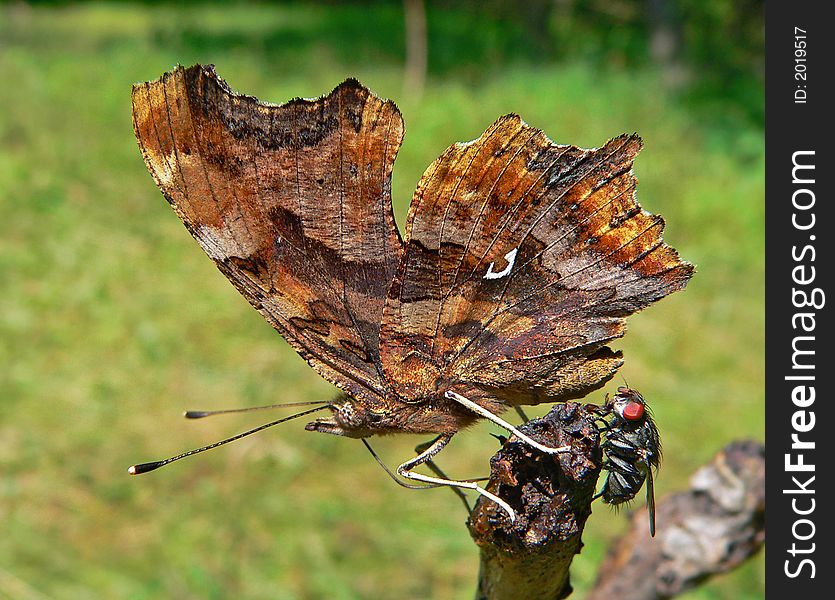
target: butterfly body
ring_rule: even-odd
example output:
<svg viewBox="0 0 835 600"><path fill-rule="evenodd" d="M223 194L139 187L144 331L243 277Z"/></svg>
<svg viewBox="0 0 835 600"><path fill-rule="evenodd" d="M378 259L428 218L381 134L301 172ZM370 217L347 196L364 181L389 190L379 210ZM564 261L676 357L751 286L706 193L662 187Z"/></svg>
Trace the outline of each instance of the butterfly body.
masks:
<svg viewBox="0 0 835 600"><path fill-rule="evenodd" d="M414 194L403 237L397 229L391 207L391 173L405 129L398 108L350 78L322 98L271 105L232 91L210 66L178 67L155 81L135 85L132 92L134 129L149 171L186 228L235 287L318 373L342 390L329 417L308 423L308 430L353 437L398 433L452 434L481 418L453 397L463 397L495 415L511 406L577 399L605 384L622 364L621 354L607 345L625 333L625 317L685 286L694 268L661 240L664 220L641 209L636 200L632 162L643 144L636 134L617 137L595 150L556 144L515 115L501 117L473 142L454 144L425 171Z"/></svg>
<svg viewBox="0 0 835 600"><path fill-rule="evenodd" d="M476 423L478 416L440 394L436 398L414 400L399 398L391 398L377 404L359 401L347 395L341 395L332 405L333 414L328 418L317 419L306 426L306 430L357 438L403 433L422 434L435 434L454 433ZM495 414L499 414L507 408L503 404L495 402L485 403Z"/></svg>

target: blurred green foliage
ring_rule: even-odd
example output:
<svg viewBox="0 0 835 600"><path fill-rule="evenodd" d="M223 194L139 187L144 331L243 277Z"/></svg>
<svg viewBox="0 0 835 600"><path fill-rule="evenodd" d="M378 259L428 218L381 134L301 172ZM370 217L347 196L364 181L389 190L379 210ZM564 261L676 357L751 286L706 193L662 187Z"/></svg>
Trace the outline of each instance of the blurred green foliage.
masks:
<svg viewBox="0 0 835 600"><path fill-rule="evenodd" d="M635 3L555 2L544 20L544 38L522 13L509 17L504 3L428 5L429 78L421 98L403 89L404 29L400 3L262 4L7 4L0 7L0 448L0 595L15 598L470 598L478 560L456 498L444 491L408 492L393 485L356 442L307 433L292 424L142 478L128 478L123 468L216 440L261 422L250 415L190 423L177 418L183 408L212 408L328 398L334 392L271 330L203 256L156 190L139 155L130 124L129 83L156 78L177 63L213 62L233 87L271 101L322 94L350 75L399 102L408 130L394 173L395 210L401 224L420 172L452 141L476 138L500 113L517 112L559 142L595 147L619 132L639 131L647 144L636 164L641 203L667 219L666 239L699 268L689 288L630 320L630 332L618 345L627 355L623 375L651 401L665 442L665 461L657 483L660 496L686 485L688 475L732 438L763 437L763 180L762 93L755 68L739 78L740 93L728 81L758 57L756 18L746 17L736 39L721 32L741 9L717 1L701 3L673 2L684 43L673 58L692 72L683 84L670 85L667 67L651 58L650 30ZM624 517L596 505L572 574L578 598L591 584L607 545L624 527ZM481 425L457 438L441 460L453 477L482 475L495 444ZM764 574L762 557L688 595L688 599L761 599ZM411 454L416 438L379 440L378 451L392 464Z"/></svg>
<svg viewBox="0 0 835 600"><path fill-rule="evenodd" d="M428 69L432 74L474 81L490 76L490 67L582 61L590 68L629 69L651 67L672 72L667 82L680 93L678 100L693 109L706 105L707 113L725 120L730 111L761 125L764 118L764 4L763 0L531 0L424 0L428 24ZM175 28L161 28L154 33L162 43L212 51L240 49L284 56L288 48L302 55L325 40L340 59L355 65L356 61L399 62L404 59L403 0L335 0L313 3L302 0L285 0L274 4L316 14L317 26L262 27L198 28L187 18ZM238 0L223 3L242 12L249 7L258 12L260 3ZM65 0L39 0L32 4L62 7L74 4ZM198 11L202 0L190 0L178 3ZM373 12L374 32L369 29L368 13ZM169 3L150 0L145 5L163 6ZM710 110L717 101L723 107Z"/></svg>

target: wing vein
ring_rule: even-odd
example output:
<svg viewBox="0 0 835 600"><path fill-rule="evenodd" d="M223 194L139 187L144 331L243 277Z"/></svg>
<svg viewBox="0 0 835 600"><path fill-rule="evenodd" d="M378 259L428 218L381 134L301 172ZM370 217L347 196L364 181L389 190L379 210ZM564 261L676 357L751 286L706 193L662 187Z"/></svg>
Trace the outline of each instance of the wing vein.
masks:
<svg viewBox="0 0 835 600"><path fill-rule="evenodd" d="M658 220L653 220L652 224L639 233L636 234L626 242L617 248L608 253L599 257L594 261L584 267L573 272L569 275L565 277L549 283L515 302L501 309L492 316L484 326L485 328L497 317L522 303L539 294L545 290L558 284L564 284L565 280L578 274L598 264L604 260L610 257L638 239L653 228L658 225Z"/></svg>
<svg viewBox="0 0 835 600"><path fill-rule="evenodd" d="M507 170L509 166L524 147L523 143L516 152L510 158L492 184L480 208L478 216L474 219L463 250L459 258L450 288L443 296L438 306L435 326L432 339L437 339L445 306L457 288L456 281L462 265L465 259L474 235L492 193L496 186L498 181ZM473 190L477 189L486 176L488 170L497 159L495 151L482 169L482 174L477 183L473 186ZM480 152L487 140L484 140L465 171L460 177L457 183L453 198L479 152ZM522 127L517 131L505 142L501 150L508 148L527 128ZM449 207L453 201L451 197L442 223L446 222ZM440 252L441 242L439 242L439 265L440 263ZM535 132L531 132L528 141L532 138ZM433 358L437 359L434 350L433 343Z"/></svg>
<svg viewBox="0 0 835 600"><path fill-rule="evenodd" d="M184 104L188 111L188 121L192 130L192 135L194 139L197 152L200 159L199 162L212 200L216 207L218 214L221 214L220 205L205 165L205 158L203 154L202 139L198 137L189 95L186 91ZM163 80L162 90L166 106L166 112L168 120L168 125L171 132L172 140L175 151L175 156L179 165L179 158L173 125L171 121L170 106L166 88ZM242 252L241 244L231 227L229 229L230 235L236 246L240 255ZM186 86L184 76L183 81L184 89Z"/></svg>
<svg viewBox="0 0 835 600"><path fill-rule="evenodd" d="M521 247L541 220L566 196L566 194L597 169L614 154L622 149L628 142L628 137L620 146L599 159L586 173L584 176L578 179L568 186L547 206L533 221L527 229L519 242L519 247ZM502 293L497 304L497 306L503 302L512 278L508 277L504 283Z"/></svg>
<svg viewBox="0 0 835 600"><path fill-rule="evenodd" d="M497 241L505 231L507 227L512 221L514 216L523 206L525 199L533 188L540 183L550 170L562 156L569 147L567 145L560 154L554 158L547 168L538 176L524 192L512 209L508 213L492 239L484 253L467 278L461 285L463 285L471 280L490 252ZM532 201L536 201L543 197L548 190L543 189Z"/></svg>
<svg viewBox="0 0 835 600"><path fill-rule="evenodd" d="M447 360L448 365L456 361L481 335L495 319L506 311L500 307L504 301L510 282L516 274L522 271L521 267L509 273L504 283L501 295L496 302L496 307L491 315L482 326L481 330L472 337L457 351ZM556 206L565 196L568 192L585 178L580 178L565 189L537 216L524 234L517 247L521 247L538 222ZM587 176L598 168L616 152L623 148L628 140L616 149L599 159L594 166L589 169ZM556 157L549 167L545 169L540 177L528 190L532 189L556 163L569 147L567 147L560 155ZM537 199L546 195L548 189L543 189L542 193L538 194ZM521 206L523 198L521 198L517 206ZM537 293L542 291L547 288L541 288ZM530 260L524 264L530 264ZM498 234L494 240L498 238Z"/></svg>
<svg viewBox="0 0 835 600"><path fill-rule="evenodd" d="M438 292L441 293L443 282L443 245L444 234L451 207L457 196L461 183L465 180L470 169L487 142L501 129L496 125L487 136L482 135L477 140L478 145L471 152L470 160L463 172L459 175L447 202L441 222L438 237L438 260L436 261L437 285ZM435 344L440 324L441 314L447 295L442 295L439 301L434 332L431 338L430 355L435 359ZM450 171L454 172L454 167L458 165L465 155L463 151L457 158ZM488 162L487 167L495 160L494 154Z"/></svg>

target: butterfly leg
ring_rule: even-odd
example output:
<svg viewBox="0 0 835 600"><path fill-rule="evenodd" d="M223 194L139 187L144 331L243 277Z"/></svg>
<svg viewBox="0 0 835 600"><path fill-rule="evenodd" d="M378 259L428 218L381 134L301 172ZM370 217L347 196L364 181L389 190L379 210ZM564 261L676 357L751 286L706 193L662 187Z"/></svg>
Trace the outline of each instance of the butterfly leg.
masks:
<svg viewBox="0 0 835 600"><path fill-rule="evenodd" d="M412 471L417 467L428 462L448 444L454 434L449 433L441 435L430 444L428 448L417 456L401 464L397 469L397 473L405 478L427 483L472 490L488 498L497 504L508 513L511 521L515 521L516 517L515 513L508 503L497 496L480 487L475 482L459 481L424 475Z"/></svg>
<svg viewBox="0 0 835 600"><path fill-rule="evenodd" d="M362 442L371 454L380 467L386 472L393 481L402 487L416 490L443 487L439 484L429 484L415 485L406 483L392 471L389 468L382 460L366 439L362 438ZM426 464L435 474L444 479L450 479L431 459ZM453 487L451 489L456 493L464 504L469 515L472 511L467 498L459 488ZM415 451L421 453L434 443L436 440L431 440L416 447Z"/></svg>
<svg viewBox="0 0 835 600"><path fill-rule="evenodd" d="M474 402L452 391L447 391L445 395L448 399L453 400L510 432L529 445L545 453L554 454L570 452L570 446L564 446L555 448L546 446L529 437L510 423Z"/></svg>
<svg viewBox="0 0 835 600"><path fill-rule="evenodd" d="M440 478L447 480L451 480L440 467L431 459L428 459L425 464L432 472ZM466 496L459 487L449 487L463 503L468 514L472 513L472 509ZM415 447L415 452L422 453L429 449L437 440L438 438L420 444Z"/></svg>
<svg viewBox="0 0 835 600"><path fill-rule="evenodd" d="M404 488L417 490L424 489L433 489L441 486L438 485L414 485L403 482L394 472L393 473L383 461L365 438L361 438L362 442L371 454L377 463L389 476L395 483Z"/></svg>

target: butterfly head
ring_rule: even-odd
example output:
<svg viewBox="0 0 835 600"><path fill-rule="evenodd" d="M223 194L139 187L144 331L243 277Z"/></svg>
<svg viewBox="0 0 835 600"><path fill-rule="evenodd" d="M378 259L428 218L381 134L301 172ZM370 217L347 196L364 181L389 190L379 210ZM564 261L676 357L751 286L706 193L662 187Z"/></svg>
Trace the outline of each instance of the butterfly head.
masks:
<svg viewBox="0 0 835 600"><path fill-rule="evenodd" d="M378 433L380 429L386 427L386 421L390 419L387 412L381 407L369 406L367 402L362 402L344 394L331 404L332 415L327 418L321 418L306 424L305 430L356 438L363 438Z"/></svg>

